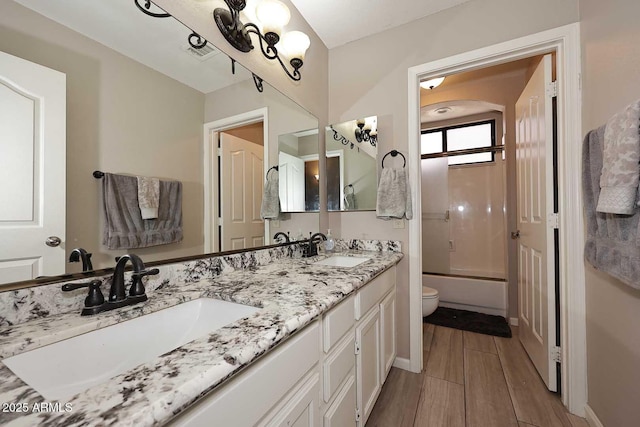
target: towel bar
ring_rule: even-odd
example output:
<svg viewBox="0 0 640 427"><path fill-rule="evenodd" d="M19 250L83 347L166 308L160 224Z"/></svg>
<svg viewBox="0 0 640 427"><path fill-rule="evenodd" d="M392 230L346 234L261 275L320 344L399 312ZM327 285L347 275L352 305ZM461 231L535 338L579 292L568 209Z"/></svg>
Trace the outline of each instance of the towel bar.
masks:
<svg viewBox="0 0 640 427"><path fill-rule="evenodd" d="M381 164L382 164L382 168L384 168L384 161L387 156L390 155L395 158L398 154L399 155L403 158L403 168L407 167L406 166L406 159L404 155L400 152L396 150L392 150L386 154L385 155L382 159Z"/></svg>

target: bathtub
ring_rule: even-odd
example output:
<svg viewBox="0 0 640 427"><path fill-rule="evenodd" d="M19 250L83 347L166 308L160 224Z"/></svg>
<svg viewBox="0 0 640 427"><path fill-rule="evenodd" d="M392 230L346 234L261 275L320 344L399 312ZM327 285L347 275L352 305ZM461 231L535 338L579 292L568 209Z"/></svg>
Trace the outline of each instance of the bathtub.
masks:
<svg viewBox="0 0 640 427"><path fill-rule="evenodd" d="M440 301L439 306L460 309L507 317L508 291L507 281L498 279L488 279L431 274L422 274L422 285L435 289L439 292L439 297Z"/></svg>

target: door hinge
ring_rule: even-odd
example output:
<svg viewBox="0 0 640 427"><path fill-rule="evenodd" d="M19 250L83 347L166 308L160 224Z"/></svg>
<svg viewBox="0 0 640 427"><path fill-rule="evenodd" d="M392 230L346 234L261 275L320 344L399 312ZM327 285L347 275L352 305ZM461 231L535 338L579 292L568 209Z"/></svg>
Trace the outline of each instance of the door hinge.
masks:
<svg viewBox="0 0 640 427"><path fill-rule="evenodd" d="M220 158L222 155L222 148L217 148L217 154Z"/></svg>
<svg viewBox="0 0 640 427"><path fill-rule="evenodd" d="M557 213L550 213L548 217L548 223L551 228L555 229L559 229L559 214Z"/></svg>
<svg viewBox="0 0 640 427"><path fill-rule="evenodd" d="M554 82L550 82L547 86L546 91L547 96L551 97L551 98L559 96L558 95L558 86L557 81L552 81Z"/></svg>
<svg viewBox="0 0 640 427"><path fill-rule="evenodd" d="M217 226L221 226L222 224L222 219L223 218L219 217L215 220L217 221L216 224Z"/></svg>
<svg viewBox="0 0 640 427"><path fill-rule="evenodd" d="M355 342L354 351L354 352L356 355L360 354L360 347L358 342Z"/></svg>
<svg viewBox="0 0 640 427"><path fill-rule="evenodd" d="M355 416L356 422L359 422L361 418L360 410L357 407L355 411Z"/></svg>
<svg viewBox="0 0 640 427"><path fill-rule="evenodd" d="M557 363L562 363L562 358L561 347L557 346L553 346L552 348L551 346L551 360Z"/></svg>

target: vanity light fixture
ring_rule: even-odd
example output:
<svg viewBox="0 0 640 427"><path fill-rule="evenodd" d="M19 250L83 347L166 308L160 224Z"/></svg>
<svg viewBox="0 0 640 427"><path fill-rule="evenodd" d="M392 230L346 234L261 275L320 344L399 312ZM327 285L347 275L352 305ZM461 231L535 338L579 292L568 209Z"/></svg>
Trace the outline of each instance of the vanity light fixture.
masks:
<svg viewBox="0 0 640 427"><path fill-rule="evenodd" d="M365 119L360 119L356 121L355 137L358 142L362 142L365 141L370 143L374 148L377 144L377 130L373 128L372 124L367 123Z"/></svg>
<svg viewBox="0 0 640 427"><path fill-rule="evenodd" d="M437 77L439 78L435 78L421 82L420 81L420 85L422 88L431 90L437 87L444 81L445 77Z"/></svg>
<svg viewBox="0 0 640 427"><path fill-rule="evenodd" d="M270 60L277 60L290 78L295 81L299 81L302 77L299 71L303 64L304 56L310 44L309 36L299 31L294 31L286 33L281 36L282 28L289 22L290 16L289 10L285 4L278 0L261 0L256 9L256 15L262 26L264 35L256 24L249 22L245 24L240 20L240 12L246 7L246 0L224 0L229 9L217 8L213 11L214 19L220 31L227 41L236 49L246 53L254 49L250 34L257 34L263 56ZM282 59L281 55L289 58L289 64L293 68L292 72Z"/></svg>

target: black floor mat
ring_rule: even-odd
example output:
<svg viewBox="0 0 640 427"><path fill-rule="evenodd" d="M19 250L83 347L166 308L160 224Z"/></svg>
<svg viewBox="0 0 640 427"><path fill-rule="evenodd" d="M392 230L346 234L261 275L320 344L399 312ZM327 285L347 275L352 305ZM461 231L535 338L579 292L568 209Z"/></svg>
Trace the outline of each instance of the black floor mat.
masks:
<svg viewBox="0 0 640 427"><path fill-rule="evenodd" d="M447 327L495 336L512 338L511 330L505 318L499 316L480 313L469 311L442 307L438 307L435 312L428 316L423 318L424 322Z"/></svg>

